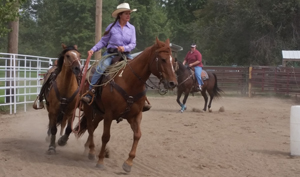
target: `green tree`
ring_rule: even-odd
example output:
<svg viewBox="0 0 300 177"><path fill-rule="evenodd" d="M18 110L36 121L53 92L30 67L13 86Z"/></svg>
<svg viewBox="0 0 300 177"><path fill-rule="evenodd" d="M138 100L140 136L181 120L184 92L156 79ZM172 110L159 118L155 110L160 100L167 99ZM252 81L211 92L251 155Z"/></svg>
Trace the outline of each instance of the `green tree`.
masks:
<svg viewBox="0 0 300 177"><path fill-rule="evenodd" d="M16 9L17 8L19 8L19 5L26 1L24 0L5 0L0 3L0 37L2 37L6 35L11 30L7 28L7 26L8 22L13 21L20 15Z"/></svg>

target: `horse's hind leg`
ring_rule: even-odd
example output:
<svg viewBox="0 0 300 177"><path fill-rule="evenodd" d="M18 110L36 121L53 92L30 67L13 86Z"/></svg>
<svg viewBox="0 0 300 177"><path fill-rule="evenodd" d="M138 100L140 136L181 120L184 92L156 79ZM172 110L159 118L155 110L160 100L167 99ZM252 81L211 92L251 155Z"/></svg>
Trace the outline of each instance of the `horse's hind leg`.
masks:
<svg viewBox="0 0 300 177"><path fill-rule="evenodd" d="M50 145L49 144L48 154L56 153L56 146L55 142L56 138L57 128L56 124L57 116L58 115L50 113L48 114L49 116L49 128L51 132Z"/></svg>
<svg viewBox="0 0 300 177"><path fill-rule="evenodd" d="M212 112L211 105L212 101L214 97L214 94L209 92L210 98L209 105L208 103L208 108L209 112Z"/></svg>
<svg viewBox="0 0 300 177"><path fill-rule="evenodd" d="M139 141L141 137L141 131L140 126L142 117L142 113L140 112L136 117L129 119L127 119L128 123L130 124L131 128L133 131L134 138L131 150L129 154L129 156L127 160L123 163L123 167L122 165L124 171L129 172L131 171L131 168L133 164L133 159L134 159L136 155L136 151L138 144Z"/></svg>
<svg viewBox="0 0 300 177"><path fill-rule="evenodd" d="M204 91L203 89L201 93L205 101L204 108L203 110L206 111L208 99L208 97L206 93L206 89L204 89Z"/></svg>

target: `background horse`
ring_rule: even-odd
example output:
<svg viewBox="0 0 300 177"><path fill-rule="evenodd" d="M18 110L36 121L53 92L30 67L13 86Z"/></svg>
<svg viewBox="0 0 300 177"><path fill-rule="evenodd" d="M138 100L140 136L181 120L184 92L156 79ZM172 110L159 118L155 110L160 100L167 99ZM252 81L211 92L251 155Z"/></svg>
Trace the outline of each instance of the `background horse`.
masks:
<svg viewBox="0 0 300 177"><path fill-rule="evenodd" d="M49 122L49 127L48 131L51 135L49 148L48 151L50 154L55 151L56 147L55 142L57 130L57 125L61 124L62 130L68 121L67 129L66 127L65 135L60 138L58 142L59 145L65 145L72 130L71 128L73 112L74 112L76 107L75 105L78 98L79 100L79 86L77 77L81 72L80 54L77 49L77 45L67 47L62 43L63 50L59 56L57 64L57 69L51 74L54 74L53 79L49 81L50 83L49 88L51 89L46 89L45 93L46 107L48 112Z"/></svg>
<svg viewBox="0 0 300 177"><path fill-rule="evenodd" d="M91 106L84 104L84 116L81 120L79 136L87 129L89 134L87 141L85 146L89 146L89 157L93 159L95 152L95 147L93 137L93 133L101 120L103 120L104 126L102 137L102 146L99 155L99 159L96 166L100 168L104 168L104 161L106 145L110 139L110 134L111 124L113 120L121 121L124 117L130 125L133 132L133 142L131 150L127 159L123 164L123 168L126 172L130 172L133 164L133 160L136 155L136 151L139 140L141 137L141 130L140 126L142 118L142 110L146 99L145 94L146 93L145 84L151 73L160 79L167 90L176 87L177 83L174 67L175 61L172 55L169 40L162 42L156 39L156 43L152 46L147 48L140 54L132 60L127 62L126 67L119 72L112 82L102 87L102 93L97 96Z"/></svg>
<svg viewBox="0 0 300 177"><path fill-rule="evenodd" d="M194 88L195 82L194 77L196 79L190 69L184 66L181 62L177 62L178 64L178 68L176 71L178 83L177 90L177 102L180 106L181 108L181 112L183 112L187 108L185 104L188 97L190 93L193 93L195 89ZM208 92L210 96L210 100L208 106L209 111L211 111L211 104L214 97L219 97L222 90L218 87L217 82L217 76L213 73L207 72L209 79L205 80L202 89L201 93L204 98L205 102L203 110L206 111L207 109L207 105L208 97L206 93L206 91ZM181 96L184 92L184 98L182 104L180 101Z"/></svg>

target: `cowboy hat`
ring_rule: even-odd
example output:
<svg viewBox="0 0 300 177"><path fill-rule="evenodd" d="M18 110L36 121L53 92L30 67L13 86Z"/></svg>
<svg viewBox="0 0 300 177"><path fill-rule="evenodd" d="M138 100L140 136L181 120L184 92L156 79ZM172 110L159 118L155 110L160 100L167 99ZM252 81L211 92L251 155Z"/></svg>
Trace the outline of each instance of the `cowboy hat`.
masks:
<svg viewBox="0 0 300 177"><path fill-rule="evenodd" d="M191 44L191 48L197 47L196 46L196 44Z"/></svg>
<svg viewBox="0 0 300 177"><path fill-rule="evenodd" d="M132 9L131 11L129 4L127 3L123 3L118 5L116 10L112 13L112 17L115 18L117 18L118 14L122 12L127 11L133 12L137 10L138 9Z"/></svg>

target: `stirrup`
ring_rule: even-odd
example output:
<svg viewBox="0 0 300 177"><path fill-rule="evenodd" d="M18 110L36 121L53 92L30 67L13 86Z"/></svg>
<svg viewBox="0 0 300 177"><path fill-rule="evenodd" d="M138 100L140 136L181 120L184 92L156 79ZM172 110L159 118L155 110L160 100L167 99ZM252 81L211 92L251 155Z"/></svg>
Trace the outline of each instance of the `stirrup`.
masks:
<svg viewBox="0 0 300 177"><path fill-rule="evenodd" d="M93 102L95 97L95 90L93 87L92 89L87 91L87 92L82 95L80 100L83 101L90 106ZM91 97L91 98L89 102L85 99L88 99L86 98L87 96L85 95L90 95Z"/></svg>
<svg viewBox="0 0 300 177"><path fill-rule="evenodd" d="M37 96L37 97L33 104L33 108L37 110L39 109L43 109L44 108L44 104L43 101L39 102L39 108L37 105L38 99L39 101L39 96Z"/></svg>

